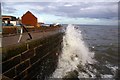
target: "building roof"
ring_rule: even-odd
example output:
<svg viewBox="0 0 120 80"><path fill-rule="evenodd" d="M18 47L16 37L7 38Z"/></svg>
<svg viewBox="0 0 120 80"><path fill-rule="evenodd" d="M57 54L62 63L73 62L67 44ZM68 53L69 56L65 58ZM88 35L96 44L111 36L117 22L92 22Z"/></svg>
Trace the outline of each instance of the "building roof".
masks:
<svg viewBox="0 0 120 80"><path fill-rule="evenodd" d="M37 17L33 15L30 11L28 11L24 14L23 15L22 17L29 13L35 17L36 19Z"/></svg>
<svg viewBox="0 0 120 80"><path fill-rule="evenodd" d="M4 20L6 18L10 18L12 19L9 19L13 21L18 20L15 16L3 15L2 16L2 20Z"/></svg>

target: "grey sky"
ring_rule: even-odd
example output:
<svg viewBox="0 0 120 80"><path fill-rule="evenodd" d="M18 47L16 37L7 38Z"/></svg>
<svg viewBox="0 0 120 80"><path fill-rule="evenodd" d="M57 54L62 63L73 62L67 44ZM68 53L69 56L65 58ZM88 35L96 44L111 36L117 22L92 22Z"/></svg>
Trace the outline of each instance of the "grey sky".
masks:
<svg viewBox="0 0 120 80"><path fill-rule="evenodd" d="M48 14L52 15L51 14L56 16L72 18L78 19L79 18L89 18L93 19L91 18L98 19L105 19L103 20L107 19L116 20L118 19L118 2L59 2L61 3L55 2L6 2L8 3L4 2L2 4L2 13L7 14L12 13L10 14L15 14L19 12L20 12L20 8L22 9L26 8L26 10L30 10L37 14Z"/></svg>

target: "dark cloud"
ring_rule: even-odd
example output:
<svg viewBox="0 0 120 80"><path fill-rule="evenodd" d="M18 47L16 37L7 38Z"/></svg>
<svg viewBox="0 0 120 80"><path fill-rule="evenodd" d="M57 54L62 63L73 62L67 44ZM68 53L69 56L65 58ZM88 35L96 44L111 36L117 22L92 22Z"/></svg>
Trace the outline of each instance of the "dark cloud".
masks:
<svg viewBox="0 0 120 80"><path fill-rule="evenodd" d="M120 20L120 2L118 2L118 15L119 13L118 18ZM119 22L120 25L120 21Z"/></svg>
<svg viewBox="0 0 120 80"><path fill-rule="evenodd" d="M56 8L55 12L60 13L61 13L61 17L63 15L70 17L77 18L77 17L82 18L80 17L95 18L107 18L105 19L111 18L118 17L117 12L118 12L117 9L117 3L102 3L98 2L100 3L79 3L79 5L72 5L71 3L71 6L61 6L57 7L57 10ZM58 15L57 13L56 15Z"/></svg>
<svg viewBox="0 0 120 80"><path fill-rule="evenodd" d="M1 8L3 13L14 13L18 10L13 7L11 6L13 5L7 5L7 4L2 2Z"/></svg>
<svg viewBox="0 0 120 80"><path fill-rule="evenodd" d="M46 14L51 14L59 16L62 16L76 18L101 18L110 19L117 18L118 16L118 11L117 7L118 3L116 2L93 2L95 3L91 2L93 3L88 2L90 3L81 2L77 3L79 2L59 2L61 3L53 2L24 2L20 3L16 2L18 3L4 4L2 5L3 9L4 12L7 13L15 13L16 10L18 10L14 7L17 6L22 6L26 5L29 6L29 9L39 14L43 13ZM11 6L14 5L13 7ZM42 8L39 8L40 7Z"/></svg>
<svg viewBox="0 0 120 80"><path fill-rule="evenodd" d="M1 15L1 1L0 3L0 17Z"/></svg>
<svg viewBox="0 0 120 80"><path fill-rule="evenodd" d="M16 11L16 9L8 7L6 7L3 11L3 12L8 13L15 13Z"/></svg>

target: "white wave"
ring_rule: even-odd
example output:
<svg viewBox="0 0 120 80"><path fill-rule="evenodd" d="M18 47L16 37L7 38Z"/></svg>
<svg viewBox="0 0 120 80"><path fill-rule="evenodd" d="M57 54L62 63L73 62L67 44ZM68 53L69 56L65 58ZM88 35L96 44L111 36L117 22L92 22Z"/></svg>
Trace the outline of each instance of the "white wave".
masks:
<svg viewBox="0 0 120 80"><path fill-rule="evenodd" d="M113 75L112 75L104 74L106 75L101 75L101 78L113 78Z"/></svg>
<svg viewBox="0 0 120 80"><path fill-rule="evenodd" d="M81 32L79 29L75 28L76 27L72 25L68 25L66 29L65 34L63 38L63 44L62 53L60 57L59 58L58 66L54 73L53 73L52 77L57 78L61 78L67 74L67 72L72 71L77 69L77 65L79 65L79 64L83 66L87 63L93 63L93 59L92 58L94 57L94 53L89 51L89 50L85 44L85 42L83 40Z"/></svg>
<svg viewBox="0 0 120 80"><path fill-rule="evenodd" d="M110 64L107 64L106 67L107 67L112 70L110 71L113 73L112 77L116 76L116 73L118 69L118 66L114 66ZM109 76L104 76L102 76L106 78L107 77L109 78Z"/></svg>

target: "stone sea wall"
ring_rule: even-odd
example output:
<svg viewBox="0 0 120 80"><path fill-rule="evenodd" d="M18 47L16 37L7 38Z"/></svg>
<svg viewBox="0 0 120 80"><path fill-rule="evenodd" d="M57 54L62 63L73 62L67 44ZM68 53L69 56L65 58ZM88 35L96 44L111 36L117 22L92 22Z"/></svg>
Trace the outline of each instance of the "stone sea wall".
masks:
<svg viewBox="0 0 120 80"><path fill-rule="evenodd" d="M4 77L3 78L11 79L16 80L29 80L37 78L41 79L41 80L45 78L45 76L49 76L55 69L57 65L58 57L61 52L62 44L62 39L63 33L56 33L56 34L49 36L48 36L44 38L35 40L31 40L26 42L15 45L4 47L2 49L2 63L1 61L2 67L2 73Z"/></svg>

